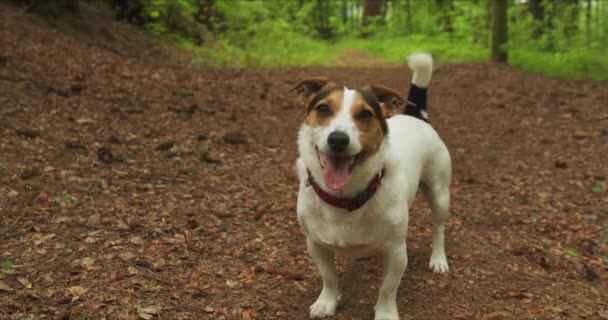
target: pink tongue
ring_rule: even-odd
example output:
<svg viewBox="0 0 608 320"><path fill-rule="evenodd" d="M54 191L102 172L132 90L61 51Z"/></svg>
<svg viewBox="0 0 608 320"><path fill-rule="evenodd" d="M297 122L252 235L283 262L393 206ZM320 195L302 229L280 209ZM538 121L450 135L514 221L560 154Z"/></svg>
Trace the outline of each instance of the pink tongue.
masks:
<svg viewBox="0 0 608 320"><path fill-rule="evenodd" d="M350 177L349 168L349 161L338 161L341 162L337 164L324 154L319 152L320 160L323 166L323 172L325 184L332 190L338 190L342 188L348 181Z"/></svg>

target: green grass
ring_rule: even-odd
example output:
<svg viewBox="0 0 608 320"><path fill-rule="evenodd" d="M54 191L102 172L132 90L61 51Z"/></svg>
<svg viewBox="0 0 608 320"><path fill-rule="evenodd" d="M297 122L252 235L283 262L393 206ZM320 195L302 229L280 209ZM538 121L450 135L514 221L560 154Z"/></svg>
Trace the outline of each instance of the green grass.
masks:
<svg viewBox="0 0 608 320"><path fill-rule="evenodd" d="M490 53L489 49L479 44L471 44L469 40L457 39L451 40L444 36L431 37L422 35L414 35L406 37L388 36L363 39L353 36L335 42L320 40L283 29L282 33L268 29L263 36L253 36L244 41L242 33L225 34L201 47L186 39L173 37L178 45L195 53L194 65L205 66L226 66L236 68L268 68L293 66L297 67L308 66L332 66L341 56L343 49L354 49L369 53L373 56L390 62L405 63L405 57L412 52L421 51L432 53L435 60L441 63L457 63L489 60ZM531 50L511 49L509 53L510 65L525 70L546 75L564 78L608 80L608 55L602 54L601 49L576 48L566 52L544 52Z"/></svg>
<svg viewBox="0 0 608 320"><path fill-rule="evenodd" d="M247 67L276 67L299 66L311 66L315 65L330 66L341 56L338 50L332 43L303 36L296 36L288 34L284 36L271 35L266 39L253 39L249 41L238 41L229 35L217 40L206 46L200 47L189 41L182 39L178 40L179 45L192 51L197 55L192 64L202 66L225 66L238 68Z"/></svg>
<svg viewBox="0 0 608 320"><path fill-rule="evenodd" d="M342 48L352 48L368 52L387 61L404 63L407 55L414 52L431 52L435 60L446 63L454 63L472 61L484 61L489 55L489 50L478 45L466 45L456 42L450 42L447 37L430 38L425 36L415 35L408 37L372 38L368 39L354 38L345 39L339 42L338 46Z"/></svg>
<svg viewBox="0 0 608 320"><path fill-rule="evenodd" d="M562 78L585 79L608 80L608 55L602 52L598 49L588 49L584 50L580 48L576 50L564 52L543 52L514 49L510 51L510 64L525 70L529 71Z"/></svg>

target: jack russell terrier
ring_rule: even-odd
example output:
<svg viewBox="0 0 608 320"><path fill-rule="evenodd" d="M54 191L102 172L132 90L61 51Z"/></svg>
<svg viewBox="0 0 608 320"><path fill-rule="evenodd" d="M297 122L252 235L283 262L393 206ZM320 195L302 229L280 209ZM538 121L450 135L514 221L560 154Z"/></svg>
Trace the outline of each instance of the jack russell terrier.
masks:
<svg viewBox="0 0 608 320"><path fill-rule="evenodd" d="M381 253L383 264L383 278L375 308L375 319L399 319L396 301L397 290L407 265L406 240L410 207L419 185L432 209L432 249L429 266L436 274L449 271L444 246L444 235L450 200L451 161L448 149L428 121L426 109L428 87L432 73L432 59L429 54L415 53L408 58L413 77L407 101L394 90L386 87L373 85L358 90L334 83L325 78L317 77L303 80L294 87L306 101L307 114L298 134L299 157L296 167L300 182L297 204L297 217L306 235L307 248L322 277L323 288L318 298L310 308L310 318L321 318L334 315L340 298L339 279L335 266L334 255L358 258ZM406 104L404 113L389 117L390 108Z"/></svg>

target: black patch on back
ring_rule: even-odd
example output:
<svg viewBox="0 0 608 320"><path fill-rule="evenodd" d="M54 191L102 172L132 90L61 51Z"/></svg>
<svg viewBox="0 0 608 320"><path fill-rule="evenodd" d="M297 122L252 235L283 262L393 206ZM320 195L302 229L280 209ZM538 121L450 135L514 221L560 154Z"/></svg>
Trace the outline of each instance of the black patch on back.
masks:
<svg viewBox="0 0 608 320"><path fill-rule="evenodd" d="M376 117L380 122L382 130L385 136L387 134L388 130L387 122L382 113L382 110L378 101L375 95L372 93L368 91L364 90L357 90L362 96L363 98L372 108Z"/></svg>
<svg viewBox="0 0 608 320"><path fill-rule="evenodd" d="M407 105L403 113L405 115L412 116L424 121L428 123L429 119L423 116L422 111L427 111L427 98L428 88L423 88L419 87L414 84L411 84L407 100L412 102L416 105Z"/></svg>
<svg viewBox="0 0 608 320"><path fill-rule="evenodd" d="M325 98L334 91L334 90L339 89L343 90L344 85L334 85L332 86L328 86L323 88L319 91L316 94L308 105L307 108L307 114L310 113L319 101Z"/></svg>

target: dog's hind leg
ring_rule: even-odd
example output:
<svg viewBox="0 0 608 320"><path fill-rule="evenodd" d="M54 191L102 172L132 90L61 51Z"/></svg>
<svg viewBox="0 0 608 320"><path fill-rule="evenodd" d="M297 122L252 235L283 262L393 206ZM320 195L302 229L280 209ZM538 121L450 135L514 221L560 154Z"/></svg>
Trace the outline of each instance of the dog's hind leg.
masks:
<svg viewBox="0 0 608 320"><path fill-rule="evenodd" d="M435 273L446 273L449 269L445 249L444 241L445 229L445 223L447 219L449 210L450 200L449 183L436 183L432 185L421 185L421 188L425 196L431 207L433 224L432 237L432 251L430 259L429 266Z"/></svg>
<svg viewBox="0 0 608 320"><path fill-rule="evenodd" d="M314 304L310 306L310 318L322 318L334 315L340 297L339 286L339 278L336 270L333 252L325 248L318 245L309 239L307 239L307 244L308 250L321 275L323 283L323 288L318 298Z"/></svg>

